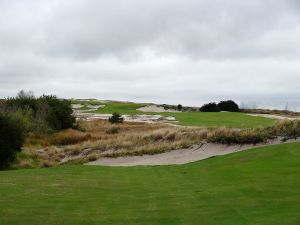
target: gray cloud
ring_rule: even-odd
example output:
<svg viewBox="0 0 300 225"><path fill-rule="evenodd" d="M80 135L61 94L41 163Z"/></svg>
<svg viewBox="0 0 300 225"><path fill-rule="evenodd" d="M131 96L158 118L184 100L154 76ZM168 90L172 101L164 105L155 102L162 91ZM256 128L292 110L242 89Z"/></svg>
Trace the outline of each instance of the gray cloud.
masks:
<svg viewBox="0 0 300 225"><path fill-rule="evenodd" d="M256 0L250 1L228 0L168 0L162 1L130 0L126 1L118 0L103 1L91 0L62 1L58 0L26 0L22 1L10 0L0 0L0 96L13 95L18 89L31 89L37 93L53 93L66 97L91 97L130 100L163 102L191 104L195 105L211 100L217 101L224 98L232 98L241 102L255 102L261 106L282 107L288 100L295 109L300 105L298 98L300 94L300 68L299 64L300 52L300 5L298 0Z"/></svg>

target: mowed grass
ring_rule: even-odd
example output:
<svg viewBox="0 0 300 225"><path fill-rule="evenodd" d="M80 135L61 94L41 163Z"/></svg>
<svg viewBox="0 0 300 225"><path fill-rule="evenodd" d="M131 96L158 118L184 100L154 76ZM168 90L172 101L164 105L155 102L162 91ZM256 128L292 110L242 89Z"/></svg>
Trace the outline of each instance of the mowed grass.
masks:
<svg viewBox="0 0 300 225"><path fill-rule="evenodd" d="M107 102L106 104L105 102L105 107L101 108L99 108L93 112L96 112L94 113L107 114L111 114L116 112L121 114L130 115L145 114L145 113L137 110L137 109L142 107L146 104L131 103L119 102ZM146 113L148 114L154 114L152 113Z"/></svg>
<svg viewBox="0 0 300 225"><path fill-rule="evenodd" d="M162 113L163 115L174 116L179 123L179 125L190 126L216 127L244 128L250 128L271 126L275 121L272 119L261 117L256 117L247 115L243 113L229 112L183 112L179 113Z"/></svg>
<svg viewBox="0 0 300 225"><path fill-rule="evenodd" d="M121 225L125 224L136 225L194 225L214 225L218 224L227 225L295 225L300 223L300 142L255 149L184 165L170 166L141 167L120 167L70 166L45 169L7 171L0 171L0 224L32 224L55 225L88 224Z"/></svg>
<svg viewBox="0 0 300 225"><path fill-rule="evenodd" d="M94 111L95 113L106 114L110 114L116 112L125 115L158 114L166 116L174 116L179 123L175 123L184 126L191 126L214 127L221 127L246 128L250 128L262 126L262 127L269 126L275 123L273 119L261 117L255 117L247 115L243 113L221 112L214 113L208 112L179 112L171 113L173 112L163 113L147 113L136 110L146 104L129 103L119 102L109 102L105 103L105 107L98 109Z"/></svg>

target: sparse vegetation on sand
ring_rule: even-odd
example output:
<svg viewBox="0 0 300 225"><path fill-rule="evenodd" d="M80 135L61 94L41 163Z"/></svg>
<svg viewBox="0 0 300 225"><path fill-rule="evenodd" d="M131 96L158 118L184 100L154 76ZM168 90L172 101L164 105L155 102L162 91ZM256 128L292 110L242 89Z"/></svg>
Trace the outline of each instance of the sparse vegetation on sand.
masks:
<svg viewBox="0 0 300 225"><path fill-rule="evenodd" d="M70 129L49 135L39 135L31 134L27 139L23 151L22 156L27 155L23 160L18 158L13 167L21 167L24 160L28 162L28 158L36 159L41 167L70 163L81 164L92 160L96 160L100 157L110 157L148 155L155 154L177 149L187 148L193 145L203 142L210 142L230 145L235 144L243 145L248 144L267 143L268 141L278 137L283 141L296 138L300 136L300 122L296 120L292 121L281 121L272 126L264 128L241 129L215 128L197 128L172 126L165 124L155 124L133 123L112 124L105 120L96 120L92 121L81 121L80 126L85 132Z"/></svg>
<svg viewBox="0 0 300 225"><path fill-rule="evenodd" d="M170 225L176 224L197 225L201 224L210 225L220 224L227 225L250 225L255 224L266 225L299 224L300 200L299 190L300 186L299 176L300 172L300 143L292 143L256 149L213 158L203 161L179 166L129 167L71 166L41 169L5 171L0 171L0 216L0 223L14 225L25 224L66 224L97 224Z"/></svg>
<svg viewBox="0 0 300 225"><path fill-rule="evenodd" d="M90 154L97 158L101 156L108 156L112 157L124 155L133 155L154 154L180 148L188 147L206 138L207 130L200 128L186 128L176 127L164 124L125 123L117 124L112 124L105 120L97 120L93 121L82 121L79 126L86 131L82 132L75 130L70 130L62 131L58 133L49 135L30 135L27 139L24 147L23 154L27 154L29 158L37 158L40 162L41 167L45 161L50 162L54 165L60 164L62 161L72 163L80 163L87 162L90 158ZM14 166L18 167L22 160L19 160Z"/></svg>

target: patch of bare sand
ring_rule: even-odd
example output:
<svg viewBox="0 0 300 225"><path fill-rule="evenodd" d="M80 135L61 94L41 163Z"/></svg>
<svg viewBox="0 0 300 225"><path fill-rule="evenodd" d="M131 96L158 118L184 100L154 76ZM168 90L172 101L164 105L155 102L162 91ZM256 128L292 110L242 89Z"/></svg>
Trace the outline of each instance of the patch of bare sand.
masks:
<svg viewBox="0 0 300 225"><path fill-rule="evenodd" d="M158 113L163 112L181 112L179 111L169 109L165 110L167 109L164 109L164 107L155 105L148 105L137 109L138 111L147 112L154 112Z"/></svg>
<svg viewBox="0 0 300 225"><path fill-rule="evenodd" d="M122 116L126 122L137 122L150 123L169 122L176 122L176 121L175 117L170 116L154 115L122 115ZM90 113L86 113L89 111L85 110L84 112L76 112L75 115L78 119L83 119L89 121L98 119L102 119L106 120L113 115L111 114L102 114Z"/></svg>
<svg viewBox="0 0 300 225"><path fill-rule="evenodd" d="M251 113L246 115L254 116L258 116L268 118L282 120L300 120L300 117L293 117L281 115L269 114L253 114Z"/></svg>
<svg viewBox="0 0 300 225"><path fill-rule="evenodd" d="M206 159L212 157L220 155L224 155L245 150L282 143L280 138L276 138L278 139L271 140L267 143L254 145L226 145L210 143L204 143L196 145L186 149L180 149L154 155L148 155L127 157L109 158L101 158L95 161L87 163L87 165L93 165L116 166L127 166L150 165L163 165L184 164L192 162ZM295 140L290 140L284 143L299 141L299 138Z"/></svg>

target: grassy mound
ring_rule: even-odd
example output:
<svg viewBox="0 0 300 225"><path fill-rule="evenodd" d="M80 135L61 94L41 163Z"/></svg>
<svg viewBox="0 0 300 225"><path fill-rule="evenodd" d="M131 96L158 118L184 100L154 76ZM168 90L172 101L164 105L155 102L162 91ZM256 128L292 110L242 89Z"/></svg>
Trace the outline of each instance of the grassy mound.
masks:
<svg viewBox="0 0 300 225"><path fill-rule="evenodd" d="M130 224L134 225L149 224L183 224L187 225L192 224L221 224L225 225L240 224L246 225L255 224L268 225L299 224L300 220L300 166L300 143L291 143L246 151L185 165L173 166L139 167L119 168L84 166L71 166L42 169L7 171L0 171L0 224L32 224L66 224L112 224L116 225Z"/></svg>

